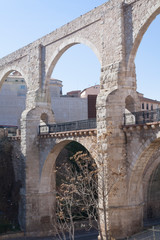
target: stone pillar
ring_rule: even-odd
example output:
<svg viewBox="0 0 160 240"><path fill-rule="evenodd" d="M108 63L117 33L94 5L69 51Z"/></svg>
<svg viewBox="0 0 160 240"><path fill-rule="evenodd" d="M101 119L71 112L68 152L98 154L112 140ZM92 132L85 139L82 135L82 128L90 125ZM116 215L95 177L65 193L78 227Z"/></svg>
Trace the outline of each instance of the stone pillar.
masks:
<svg viewBox="0 0 160 240"><path fill-rule="evenodd" d="M37 103L37 107L33 109L29 110L25 110L22 115L21 122L21 149L23 156L24 161L25 181L24 185L21 191L21 212L20 210L21 216L21 221L24 229L27 235L41 235L41 229L44 234L49 233L49 230L52 230L51 221L51 216L53 211L52 206L54 205L55 193L49 193L44 195L39 193L40 175L40 166L39 145L38 134L41 115L44 113L48 115L49 123L52 123L51 118L53 122L53 114L48 105L44 103Z"/></svg>
<svg viewBox="0 0 160 240"><path fill-rule="evenodd" d="M99 179L99 202L101 223L102 231L104 236L109 232L111 236L117 239L130 235L139 225L141 228L142 210L141 206L129 206L127 192L128 188L127 181L127 177L126 144L125 135L121 127L123 123L123 116L125 109L125 99L133 89L126 88L120 85L121 81L119 80L125 77L122 70L121 63L107 67L102 73L101 90L97 100L97 134L99 163L103 168L100 167ZM107 82L109 77L110 82Z"/></svg>
<svg viewBox="0 0 160 240"><path fill-rule="evenodd" d="M44 193L44 194L39 193L35 192L34 194L33 192L26 195L26 235L29 236L46 236L53 235L54 233L54 224L53 217L55 202L55 192Z"/></svg>

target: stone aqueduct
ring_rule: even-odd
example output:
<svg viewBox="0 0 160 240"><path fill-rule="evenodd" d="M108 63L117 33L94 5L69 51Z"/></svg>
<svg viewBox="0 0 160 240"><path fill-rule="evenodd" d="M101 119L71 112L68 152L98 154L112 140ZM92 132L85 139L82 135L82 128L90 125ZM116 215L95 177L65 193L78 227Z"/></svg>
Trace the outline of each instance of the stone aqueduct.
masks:
<svg viewBox="0 0 160 240"><path fill-rule="evenodd" d="M21 122L21 152L23 160L25 172L25 177L23 186L21 189L21 198L19 206L19 216L21 227L29 234L37 233L41 230L49 232L51 229L50 220L54 212L55 193L50 185L53 180L52 171L57 156L61 149L70 141L77 141L84 145L88 150L94 149L94 157L97 164L104 162L107 170L111 167L118 171L118 169L122 169L126 176L119 179L119 185L116 195L109 194L107 201L108 222L112 236L118 238L132 234L142 228L144 211L145 200L147 196L147 188L150 176L160 162L159 151L160 142L159 125L131 128L122 128L124 110L127 108L131 111L137 111L141 108L136 91L136 78L134 61L138 47L145 32L154 19L160 12L160 0L111 0L104 4L23 48L5 57L0 60L0 87L5 79L11 72L15 70L21 73L25 80L27 85L27 89L26 110L22 113ZM100 92L97 99L97 132L87 136L66 137L58 139L38 139L38 128L40 119L43 113L47 114L49 123L54 123L54 116L50 106L50 102L48 88L48 82L52 72L57 62L65 51L76 44L84 44L91 48L101 63ZM102 217L102 228L104 226Z"/></svg>

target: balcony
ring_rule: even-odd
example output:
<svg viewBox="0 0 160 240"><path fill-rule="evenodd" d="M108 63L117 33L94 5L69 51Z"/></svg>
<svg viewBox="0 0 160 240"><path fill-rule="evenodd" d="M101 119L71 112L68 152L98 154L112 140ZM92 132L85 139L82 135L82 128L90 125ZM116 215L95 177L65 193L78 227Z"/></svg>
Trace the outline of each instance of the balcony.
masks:
<svg viewBox="0 0 160 240"><path fill-rule="evenodd" d="M124 114L123 118L124 120L123 124L126 126L129 125L139 125L149 123L155 122L159 122L160 120L160 109L155 109L153 110L143 111L128 113Z"/></svg>
<svg viewBox="0 0 160 240"><path fill-rule="evenodd" d="M74 131L88 129L95 129L96 127L96 119L86 119L88 120L83 120L70 122L60 123L49 125L45 125L39 126L39 134L46 134L60 132Z"/></svg>

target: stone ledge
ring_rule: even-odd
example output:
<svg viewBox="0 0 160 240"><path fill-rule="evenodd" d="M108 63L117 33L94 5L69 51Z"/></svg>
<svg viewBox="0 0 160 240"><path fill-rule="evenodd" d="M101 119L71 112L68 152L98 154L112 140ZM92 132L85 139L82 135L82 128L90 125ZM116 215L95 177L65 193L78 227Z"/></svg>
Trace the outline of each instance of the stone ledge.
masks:
<svg viewBox="0 0 160 240"><path fill-rule="evenodd" d="M141 124L127 125L122 125L122 129L124 132L131 131L140 130L144 129L145 130L154 129L158 127L159 129L160 125L160 122L151 122L149 123Z"/></svg>
<svg viewBox="0 0 160 240"><path fill-rule="evenodd" d="M21 139L21 136L13 136L8 138L11 139L13 141L17 141Z"/></svg>
<svg viewBox="0 0 160 240"><path fill-rule="evenodd" d="M62 132L50 133L44 134L46 133L39 135L39 138L58 138L71 137L75 137L80 136L78 137L85 136L92 136L97 134L97 130L95 129L86 129L82 130L70 131Z"/></svg>

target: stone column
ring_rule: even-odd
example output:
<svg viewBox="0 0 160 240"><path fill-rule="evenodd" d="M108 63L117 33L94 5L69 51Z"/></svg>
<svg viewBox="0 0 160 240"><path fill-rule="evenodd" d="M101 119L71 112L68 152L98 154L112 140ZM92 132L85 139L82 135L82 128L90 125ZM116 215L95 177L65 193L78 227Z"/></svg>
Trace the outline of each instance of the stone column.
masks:
<svg viewBox="0 0 160 240"><path fill-rule="evenodd" d="M141 207L129 206L128 201L127 188L128 190L127 179L126 142L125 135L121 127L123 123L123 116L125 109L125 99L133 90L120 85L121 81L125 76L121 63L109 66L102 70L101 86L101 90L97 100L97 133L99 164L104 167L100 167L99 180L99 202L101 223L102 231L104 236L109 232L113 238L122 238L132 233L133 229L136 230L138 223L141 227Z"/></svg>
<svg viewBox="0 0 160 240"><path fill-rule="evenodd" d="M40 175L40 166L39 145L38 134L41 115L44 113L48 115L49 123L53 123L53 114L50 108L49 104L40 102L32 109L28 109L23 112L21 120L21 149L24 161L25 181L23 188L21 192L21 217L23 221L23 227L25 230L27 235L39 235L43 232L51 230L51 222L50 215L52 211L52 207L54 202L54 193L50 193L45 195L39 193Z"/></svg>
<svg viewBox="0 0 160 240"><path fill-rule="evenodd" d="M39 141L38 137L40 121L42 114L44 114L48 120L48 123L54 123L54 118L49 99L49 94L44 87L46 79L45 72L45 48L41 45L37 45L28 50L27 60L26 67L27 65L26 74L27 89L26 106L26 110L22 113L21 120L21 148L22 156L24 163L24 179L23 186L20 193L21 195L19 216L21 227L25 230L28 235L34 233L39 233L41 229L43 232L44 227L48 230L49 223L48 214L51 210L51 204L54 194L50 193L45 196L39 193L40 175L41 173L40 168L39 145Z"/></svg>

